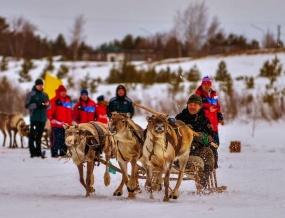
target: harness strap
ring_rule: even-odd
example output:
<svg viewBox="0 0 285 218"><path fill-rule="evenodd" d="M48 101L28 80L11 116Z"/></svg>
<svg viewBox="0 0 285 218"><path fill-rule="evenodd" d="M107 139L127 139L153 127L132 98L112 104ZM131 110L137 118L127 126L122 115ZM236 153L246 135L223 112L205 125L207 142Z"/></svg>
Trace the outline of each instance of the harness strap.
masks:
<svg viewBox="0 0 285 218"><path fill-rule="evenodd" d="M91 122L93 123L89 123L93 125L98 133L99 138L100 152L101 153L102 153L102 149L104 145L104 133L100 126L94 122Z"/></svg>

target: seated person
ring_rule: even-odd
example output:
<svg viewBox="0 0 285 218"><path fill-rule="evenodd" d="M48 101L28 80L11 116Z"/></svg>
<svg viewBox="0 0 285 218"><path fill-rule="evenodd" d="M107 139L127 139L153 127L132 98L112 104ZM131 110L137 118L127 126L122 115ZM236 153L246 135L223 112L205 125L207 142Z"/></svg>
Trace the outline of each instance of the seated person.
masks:
<svg viewBox="0 0 285 218"><path fill-rule="evenodd" d="M196 94L192 94L189 98L187 102L187 107L183 109L181 113L177 114L175 118L182 121L186 124L190 124L193 131L199 133L199 136L195 136L193 140L191 148L190 155L197 156L201 157L204 162L204 170L199 174L200 178L200 183L203 188L207 188L210 172L213 171L215 159L214 158L214 154L211 148L210 142L212 142L213 132L210 121L206 116L204 111L202 108L202 101L201 97Z"/></svg>

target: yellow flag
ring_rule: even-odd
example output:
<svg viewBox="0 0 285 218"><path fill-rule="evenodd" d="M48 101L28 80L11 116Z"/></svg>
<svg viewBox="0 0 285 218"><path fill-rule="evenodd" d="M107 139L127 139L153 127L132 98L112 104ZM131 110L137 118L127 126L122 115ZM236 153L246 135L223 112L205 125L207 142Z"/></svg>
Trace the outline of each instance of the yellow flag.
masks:
<svg viewBox="0 0 285 218"><path fill-rule="evenodd" d="M59 86L63 84L61 80L54 76L48 73L46 73L45 76L44 93L45 91L48 95L50 100L51 99L55 96L55 91Z"/></svg>

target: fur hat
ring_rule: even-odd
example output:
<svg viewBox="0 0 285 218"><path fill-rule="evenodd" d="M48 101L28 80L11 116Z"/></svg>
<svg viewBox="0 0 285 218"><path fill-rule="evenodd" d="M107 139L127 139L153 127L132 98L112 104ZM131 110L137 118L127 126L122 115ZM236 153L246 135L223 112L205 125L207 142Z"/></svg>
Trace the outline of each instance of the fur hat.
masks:
<svg viewBox="0 0 285 218"><path fill-rule="evenodd" d="M35 85L43 85L43 81L41 79L37 79L36 81L35 79Z"/></svg>
<svg viewBox="0 0 285 218"><path fill-rule="evenodd" d="M201 107L202 105L202 99L199 95L195 94L192 94L189 98L187 102L187 104L192 103L196 103L200 105Z"/></svg>
<svg viewBox="0 0 285 218"><path fill-rule="evenodd" d="M97 97L97 102L102 101L104 101L104 97L105 96L101 95Z"/></svg>
<svg viewBox="0 0 285 218"><path fill-rule="evenodd" d="M209 76L204 76L206 77L203 77L202 81L202 85L207 84L211 85L212 84L211 80Z"/></svg>
<svg viewBox="0 0 285 218"><path fill-rule="evenodd" d="M61 85L60 85L57 90L59 92L65 91L66 93L66 89L65 86Z"/></svg>
<svg viewBox="0 0 285 218"><path fill-rule="evenodd" d="M86 95L90 94L88 92L88 90L84 89L82 91L81 89L80 95L86 94Z"/></svg>

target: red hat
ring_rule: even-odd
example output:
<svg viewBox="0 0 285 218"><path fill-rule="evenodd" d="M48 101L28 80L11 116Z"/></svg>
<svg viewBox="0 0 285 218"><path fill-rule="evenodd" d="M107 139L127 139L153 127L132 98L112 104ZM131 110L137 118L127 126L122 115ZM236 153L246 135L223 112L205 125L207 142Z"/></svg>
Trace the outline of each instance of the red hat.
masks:
<svg viewBox="0 0 285 218"><path fill-rule="evenodd" d="M66 88L62 85L60 85L57 90L59 92L65 91L66 93Z"/></svg>
<svg viewBox="0 0 285 218"><path fill-rule="evenodd" d="M202 80L202 85L207 84L211 85L211 83L212 85L211 80L209 76L205 76Z"/></svg>

